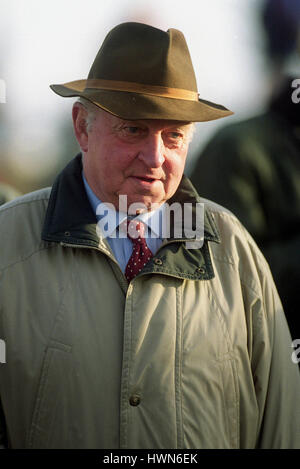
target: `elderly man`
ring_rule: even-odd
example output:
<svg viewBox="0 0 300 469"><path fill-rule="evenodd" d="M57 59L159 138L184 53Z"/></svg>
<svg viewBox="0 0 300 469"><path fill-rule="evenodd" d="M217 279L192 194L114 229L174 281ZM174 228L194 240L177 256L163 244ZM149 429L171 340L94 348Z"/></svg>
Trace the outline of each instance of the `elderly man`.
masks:
<svg viewBox="0 0 300 469"><path fill-rule="evenodd" d="M300 387L298 369L292 360L291 340L279 299L266 262L249 235L233 215L218 205L200 198L183 173L193 122L215 119L231 114L225 107L199 99L191 60L183 34L173 28L166 32L143 24L125 23L114 28L107 36L86 79L51 87L62 96L80 96L73 108L74 130L82 151L58 177L52 189L44 189L22 197L0 209L0 224L2 247L0 262L0 336L6 347L5 363L0 364L1 442L3 447L18 448L290 448L300 447L299 430ZM168 237L161 231L160 216L171 201L184 208L188 204L204 203L203 242L185 235L185 219L182 220L182 236L171 229ZM107 224L103 222L103 203Z"/></svg>

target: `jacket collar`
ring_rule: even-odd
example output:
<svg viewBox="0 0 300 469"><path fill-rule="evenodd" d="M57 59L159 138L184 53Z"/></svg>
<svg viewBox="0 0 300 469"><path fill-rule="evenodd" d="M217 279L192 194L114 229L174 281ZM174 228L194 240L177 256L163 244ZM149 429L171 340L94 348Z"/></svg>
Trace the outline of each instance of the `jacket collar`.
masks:
<svg viewBox="0 0 300 469"><path fill-rule="evenodd" d="M91 247L108 251L105 242L100 239L96 229L97 223L96 217L89 202L82 179L82 155L78 154L58 176L53 185L48 205L42 233L42 240L61 243L66 245ZM184 241L193 241L183 237L177 240L171 233L169 238L165 241L155 257L147 264L142 273L159 272L183 278L198 279L208 279L214 276L211 264L207 241L221 242L212 217L209 211L205 208L204 223L204 243L201 249L187 249ZM175 194L169 202L180 202L178 204L202 202L189 180L184 176ZM175 251L178 255L174 256Z"/></svg>

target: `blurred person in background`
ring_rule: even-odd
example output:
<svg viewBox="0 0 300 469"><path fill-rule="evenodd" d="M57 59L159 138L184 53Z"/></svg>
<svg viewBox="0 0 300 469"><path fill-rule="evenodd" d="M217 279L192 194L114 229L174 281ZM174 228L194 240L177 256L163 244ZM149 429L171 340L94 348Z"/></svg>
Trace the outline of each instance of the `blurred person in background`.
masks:
<svg viewBox="0 0 300 469"><path fill-rule="evenodd" d="M140 23L125 23L115 27L106 37L95 59L87 79L51 86L60 96L81 98L73 107L74 130L81 151L58 176L53 186L26 195L0 210L0 239L4 248L0 254L0 336L6 346L6 362L0 366L0 446L11 448L300 448L300 376L291 359L290 335L279 298L266 261L248 233L235 217L217 204L200 198L187 178L183 174L194 122L204 122L233 114L223 106L199 98L194 70L184 36L176 28L165 31ZM200 241L184 216L188 206L194 215L198 204L204 203L204 218L198 222L204 230ZM159 215L175 204L182 216L166 235L161 228ZM107 219L103 225L100 211L104 206ZM118 196L127 200L120 211ZM127 225L137 227L126 235Z"/></svg>
<svg viewBox="0 0 300 469"><path fill-rule="evenodd" d="M225 126L217 132L202 151L191 176L191 181L202 196L210 198L231 210L241 221L253 236L269 262L283 305L293 339L300 338L299 290L300 280L300 99L300 69L294 76L286 72L287 63L299 44L300 0L269 0L264 3L262 10L262 22L266 33L267 49L267 64L273 72L271 97L267 111L250 119Z"/></svg>
<svg viewBox="0 0 300 469"><path fill-rule="evenodd" d="M18 189L16 189L10 185L2 182L0 182L0 205L4 205L3 204L12 200L21 195L22 194L16 190Z"/></svg>

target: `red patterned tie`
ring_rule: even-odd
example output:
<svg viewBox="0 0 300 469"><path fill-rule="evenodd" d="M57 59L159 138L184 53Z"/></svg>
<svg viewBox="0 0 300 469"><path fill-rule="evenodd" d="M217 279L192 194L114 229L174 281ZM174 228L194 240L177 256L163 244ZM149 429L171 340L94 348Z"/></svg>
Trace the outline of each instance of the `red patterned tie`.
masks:
<svg viewBox="0 0 300 469"><path fill-rule="evenodd" d="M126 280L127 279L129 283L143 268L146 264L153 256L152 251L147 247L146 241L144 237L144 233L145 227L143 223L137 220L127 220L127 234L133 244L133 250L131 256L128 261L125 271Z"/></svg>

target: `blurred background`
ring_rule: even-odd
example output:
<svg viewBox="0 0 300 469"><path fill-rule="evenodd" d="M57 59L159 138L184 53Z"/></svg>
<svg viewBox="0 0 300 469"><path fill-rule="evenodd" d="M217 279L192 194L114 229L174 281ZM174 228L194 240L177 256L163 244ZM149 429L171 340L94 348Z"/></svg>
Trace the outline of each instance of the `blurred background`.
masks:
<svg viewBox="0 0 300 469"><path fill-rule="evenodd" d="M197 131L191 147L186 172L189 175L202 148L217 129L225 124L246 118L263 110L268 99L272 77L271 69L266 64L266 52L265 35L261 23L262 0L189 0L185 2L173 0L116 0L112 2L95 0L53 0L49 1L27 0L0 0L0 78L2 98L0 102L0 181L13 185L19 192L24 193L52 184L56 175L78 151L71 125L71 109L74 98L65 99L53 94L48 85L52 83L60 83L87 77L91 64L107 32L118 23L128 21L144 22L165 30L172 26L183 31L189 46L197 78L199 92L202 98L223 104L235 112L234 116L219 121L197 124ZM287 65L291 69L298 67L299 58L293 56Z"/></svg>

